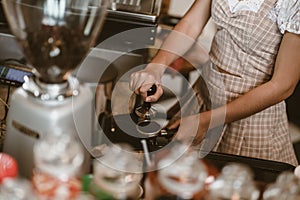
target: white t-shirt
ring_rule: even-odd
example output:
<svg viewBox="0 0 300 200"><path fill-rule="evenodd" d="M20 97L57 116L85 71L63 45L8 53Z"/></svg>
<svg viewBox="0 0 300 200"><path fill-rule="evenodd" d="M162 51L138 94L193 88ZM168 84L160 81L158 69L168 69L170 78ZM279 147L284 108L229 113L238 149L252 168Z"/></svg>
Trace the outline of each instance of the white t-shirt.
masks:
<svg viewBox="0 0 300 200"><path fill-rule="evenodd" d="M300 34L300 0L278 0L274 8L271 10L270 15L270 19L276 22L280 31L282 34L286 31L293 32L293 33ZM227 0L231 11L232 13L243 10L248 10L253 12L257 12L261 6L263 4L264 0L241 0L243 1L235 0Z"/></svg>

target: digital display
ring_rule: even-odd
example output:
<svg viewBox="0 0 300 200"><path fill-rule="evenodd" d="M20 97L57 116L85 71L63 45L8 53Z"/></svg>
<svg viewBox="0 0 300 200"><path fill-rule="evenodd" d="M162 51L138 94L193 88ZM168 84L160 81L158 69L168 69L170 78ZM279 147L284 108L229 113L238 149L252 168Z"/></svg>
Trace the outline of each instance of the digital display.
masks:
<svg viewBox="0 0 300 200"><path fill-rule="evenodd" d="M33 74L30 72L25 71L13 68L8 67L6 66L0 65L0 79L7 81L15 82L19 83L23 83L24 81L24 76L28 76Z"/></svg>

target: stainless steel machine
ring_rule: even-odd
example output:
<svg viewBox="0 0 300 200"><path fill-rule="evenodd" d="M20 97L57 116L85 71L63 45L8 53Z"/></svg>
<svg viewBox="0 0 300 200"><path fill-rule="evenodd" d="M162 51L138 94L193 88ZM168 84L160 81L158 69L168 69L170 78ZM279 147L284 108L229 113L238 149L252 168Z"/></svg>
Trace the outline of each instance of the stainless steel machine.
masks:
<svg viewBox="0 0 300 200"><path fill-rule="evenodd" d="M18 162L20 175L26 177L30 177L33 164L33 147L36 141L43 137L47 133L59 130L62 132L73 132L80 140L87 151L85 171L90 171L89 156L88 152L91 147L92 123L92 94L89 87L79 82L71 73L81 62L89 51L91 46L94 45L99 32L101 30L107 8L108 1L104 0L88 0L84 1L80 0L40 0L36 1L24 0L2 0L4 10L11 30L22 47L25 56L28 62L33 68L33 75L27 77L23 85L14 92L11 98L10 107L7 120L7 131L4 146L4 151L16 158Z"/></svg>
<svg viewBox="0 0 300 200"><path fill-rule="evenodd" d="M161 5L161 0L127 0L123 1L115 0L111 0L108 7L106 19L103 25L103 29L97 39L98 44L93 49L80 67L77 74L80 78L96 84L104 85L105 88L108 88L106 83L94 77L97 73L102 73L99 69L100 65L106 66L108 71L115 67L118 77L114 77L112 72L109 77L113 78L108 83L109 85L113 84L105 94L106 104L100 112L98 116L99 123L96 125L100 126L100 132L108 134L107 138L110 142L115 143L119 142L134 143L134 141L139 140L136 136L132 137L132 129L124 131L125 140L115 140L114 137L118 138L123 136L117 134L119 127L115 126L113 118L116 117L119 119L120 116L112 116L113 115L121 115L122 121L125 113L128 114L129 110L125 111L125 107L130 107L133 105L123 104L129 93L133 91L129 91L129 76L132 71L139 69L148 62L149 56L149 50L155 42ZM103 138L99 134L94 137L95 145L100 143ZM141 104L141 100L138 96L135 101L137 106ZM118 99L112 98L112 93L117 93ZM90 69L84 73L81 73L82 69ZM122 125L129 127L126 122ZM132 121L129 117L127 120ZM112 134L109 132L113 129ZM117 87L113 87L116 83ZM112 110L116 111L112 114ZM121 99L124 101L118 101Z"/></svg>
<svg viewBox="0 0 300 200"><path fill-rule="evenodd" d="M110 0L110 4L107 11L107 15L106 19L104 23L104 31L101 32L98 38L98 42L101 42L110 37L125 31L135 29L143 28L139 34L127 35L122 37L115 41L113 45L111 43L106 46L106 48L118 50L122 50L126 51L130 48L133 48L137 46L142 47L147 47L147 45L153 45L155 41L156 34L160 13L162 2L162 0Z"/></svg>

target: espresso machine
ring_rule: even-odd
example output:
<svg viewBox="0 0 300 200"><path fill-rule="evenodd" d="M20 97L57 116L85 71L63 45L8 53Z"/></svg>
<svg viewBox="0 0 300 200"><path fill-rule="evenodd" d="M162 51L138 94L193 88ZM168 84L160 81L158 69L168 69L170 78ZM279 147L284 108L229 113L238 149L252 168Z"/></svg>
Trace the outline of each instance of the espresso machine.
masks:
<svg viewBox="0 0 300 200"><path fill-rule="evenodd" d="M85 84L80 82L71 73L82 61L94 44L99 33L106 15L108 0L38 0L34 1L28 0L3 0L2 3L11 31L15 36L22 48L27 61L33 70L33 75L25 77L25 81L21 87L14 91L11 98L10 107L7 119L7 132L4 144L4 151L13 156L18 162L20 175L29 178L33 165L33 147L35 143L45 135L55 131L68 132L73 132L80 141L86 150L86 159L84 171L90 171L90 159L89 150L91 149L92 123L92 117L94 109L92 90Z"/></svg>

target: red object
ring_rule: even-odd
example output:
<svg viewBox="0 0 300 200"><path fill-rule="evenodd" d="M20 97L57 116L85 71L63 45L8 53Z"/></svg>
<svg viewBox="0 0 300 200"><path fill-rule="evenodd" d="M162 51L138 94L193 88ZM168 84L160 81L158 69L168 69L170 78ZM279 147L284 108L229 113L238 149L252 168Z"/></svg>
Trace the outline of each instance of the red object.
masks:
<svg viewBox="0 0 300 200"><path fill-rule="evenodd" d="M18 174L18 167L17 162L13 157L9 155L4 153L0 153L0 185L4 179L9 177L12 178L16 177Z"/></svg>

